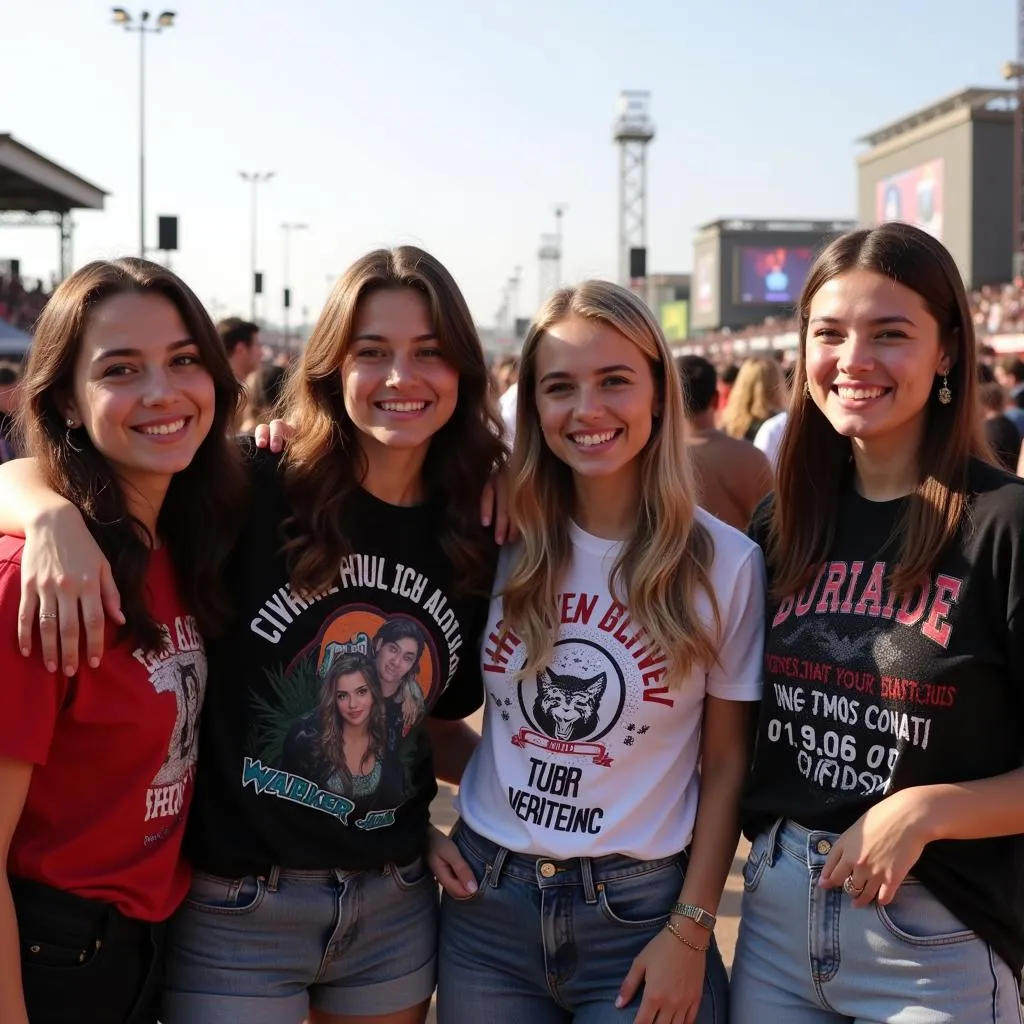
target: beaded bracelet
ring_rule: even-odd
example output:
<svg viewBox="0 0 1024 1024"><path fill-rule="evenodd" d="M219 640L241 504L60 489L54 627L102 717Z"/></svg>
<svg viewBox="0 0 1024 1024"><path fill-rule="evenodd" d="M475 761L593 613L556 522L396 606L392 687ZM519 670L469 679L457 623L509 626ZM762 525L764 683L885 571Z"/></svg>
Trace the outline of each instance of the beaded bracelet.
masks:
<svg viewBox="0 0 1024 1024"><path fill-rule="evenodd" d="M665 928L671 932L676 938L692 950L699 952L706 952L710 947L710 943L702 946L693 943L689 941L671 921L666 922Z"/></svg>

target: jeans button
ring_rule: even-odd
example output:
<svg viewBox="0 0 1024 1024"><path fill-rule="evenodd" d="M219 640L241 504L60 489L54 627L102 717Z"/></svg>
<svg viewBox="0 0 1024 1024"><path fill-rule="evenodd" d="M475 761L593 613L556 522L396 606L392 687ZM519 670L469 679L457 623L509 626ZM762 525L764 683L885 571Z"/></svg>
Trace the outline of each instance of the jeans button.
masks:
<svg viewBox="0 0 1024 1024"><path fill-rule="evenodd" d="M539 869L541 874L544 878L551 878L555 875L557 870L554 864L547 862L541 864Z"/></svg>
<svg viewBox="0 0 1024 1024"><path fill-rule="evenodd" d="M832 848L832 844L827 840L821 838L816 845L817 852L821 855L825 855L829 854Z"/></svg>

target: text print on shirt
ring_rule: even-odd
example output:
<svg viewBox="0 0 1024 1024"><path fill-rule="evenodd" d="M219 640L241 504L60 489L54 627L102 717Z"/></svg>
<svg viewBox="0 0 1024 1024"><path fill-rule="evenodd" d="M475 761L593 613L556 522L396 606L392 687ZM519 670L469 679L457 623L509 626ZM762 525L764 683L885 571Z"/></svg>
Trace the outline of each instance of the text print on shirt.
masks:
<svg viewBox="0 0 1024 1024"><path fill-rule="evenodd" d="M645 719L659 706L673 708L675 699L664 696L668 688L656 686L667 670L667 658L655 645L643 643L644 630L632 624L623 605L606 596L566 593L558 597L562 630L546 669L516 683L515 698L491 694L495 709L505 723L520 718L510 743L522 749L537 747L537 756L529 757L520 786L508 786L508 804L521 820L553 831L601 834L604 808L587 804L587 779L613 765L617 749L632 747L649 734L652 724ZM523 662L525 653L520 639L499 622L484 642L483 671L513 677Z"/></svg>
<svg viewBox="0 0 1024 1024"><path fill-rule="evenodd" d="M173 629L162 623L163 645L159 651L151 652L136 649L132 655L148 672L150 684L156 693L174 693L177 707L176 717L165 760L146 793L146 821L165 818L176 818L181 812L186 792L194 777L197 752L198 717L205 691L207 672L205 649L194 618L188 615L175 617ZM145 838L147 846L160 840L170 830L170 825Z"/></svg>
<svg viewBox="0 0 1024 1024"><path fill-rule="evenodd" d="M953 628L949 618L964 585L962 580L943 574L924 580L898 602L888 585L888 564L876 560L865 574L865 563L834 561L823 564L812 584L782 601L772 621L772 629L780 631L774 653L766 653L765 667L768 677L785 681L771 684L778 715L767 723L766 740L793 748L800 773L819 788L858 791L865 796L889 793L900 754L909 748L927 750L932 733L934 712L954 707L957 687L904 678L895 668L907 663L905 648L912 640L901 641L888 624L869 627L871 618L895 623L944 649L949 645ZM819 657L781 655L779 648L800 646L802 655L817 650ZM837 619L824 616L849 616L850 632L838 630Z"/></svg>

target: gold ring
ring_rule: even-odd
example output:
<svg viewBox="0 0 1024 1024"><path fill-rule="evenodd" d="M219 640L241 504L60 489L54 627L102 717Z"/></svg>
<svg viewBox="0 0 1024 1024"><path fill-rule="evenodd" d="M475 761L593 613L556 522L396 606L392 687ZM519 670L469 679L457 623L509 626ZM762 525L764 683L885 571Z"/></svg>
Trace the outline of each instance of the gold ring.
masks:
<svg viewBox="0 0 1024 1024"><path fill-rule="evenodd" d="M860 895L864 890L865 886L858 887L854 884L852 874L845 879L842 887L844 892L855 897Z"/></svg>
<svg viewBox="0 0 1024 1024"><path fill-rule="evenodd" d="M58 617L56 612L40 612L38 616L40 620L44 620L55 619Z"/></svg>

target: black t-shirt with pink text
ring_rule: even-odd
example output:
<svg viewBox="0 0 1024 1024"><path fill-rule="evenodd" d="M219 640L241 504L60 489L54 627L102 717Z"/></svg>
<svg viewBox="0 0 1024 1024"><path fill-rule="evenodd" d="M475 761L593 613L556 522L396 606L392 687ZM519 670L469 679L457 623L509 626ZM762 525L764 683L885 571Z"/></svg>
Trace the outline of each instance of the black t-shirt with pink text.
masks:
<svg viewBox="0 0 1024 1024"><path fill-rule="evenodd" d="M936 559L931 576L899 599L888 584L898 553L893 537L896 522L911 497L888 502L868 502L850 483L841 500L832 552L811 583L796 594L768 600L764 688L753 768L744 799L744 831L751 838L781 816L811 829L842 832L886 795L910 787L984 779L1022 767L1024 755L1024 481L979 462L971 466L969 512L957 537ZM977 840L941 840L928 844L912 873L1019 972L1024 964L1024 836ZM756 512L750 533L765 547L771 498Z"/></svg>

